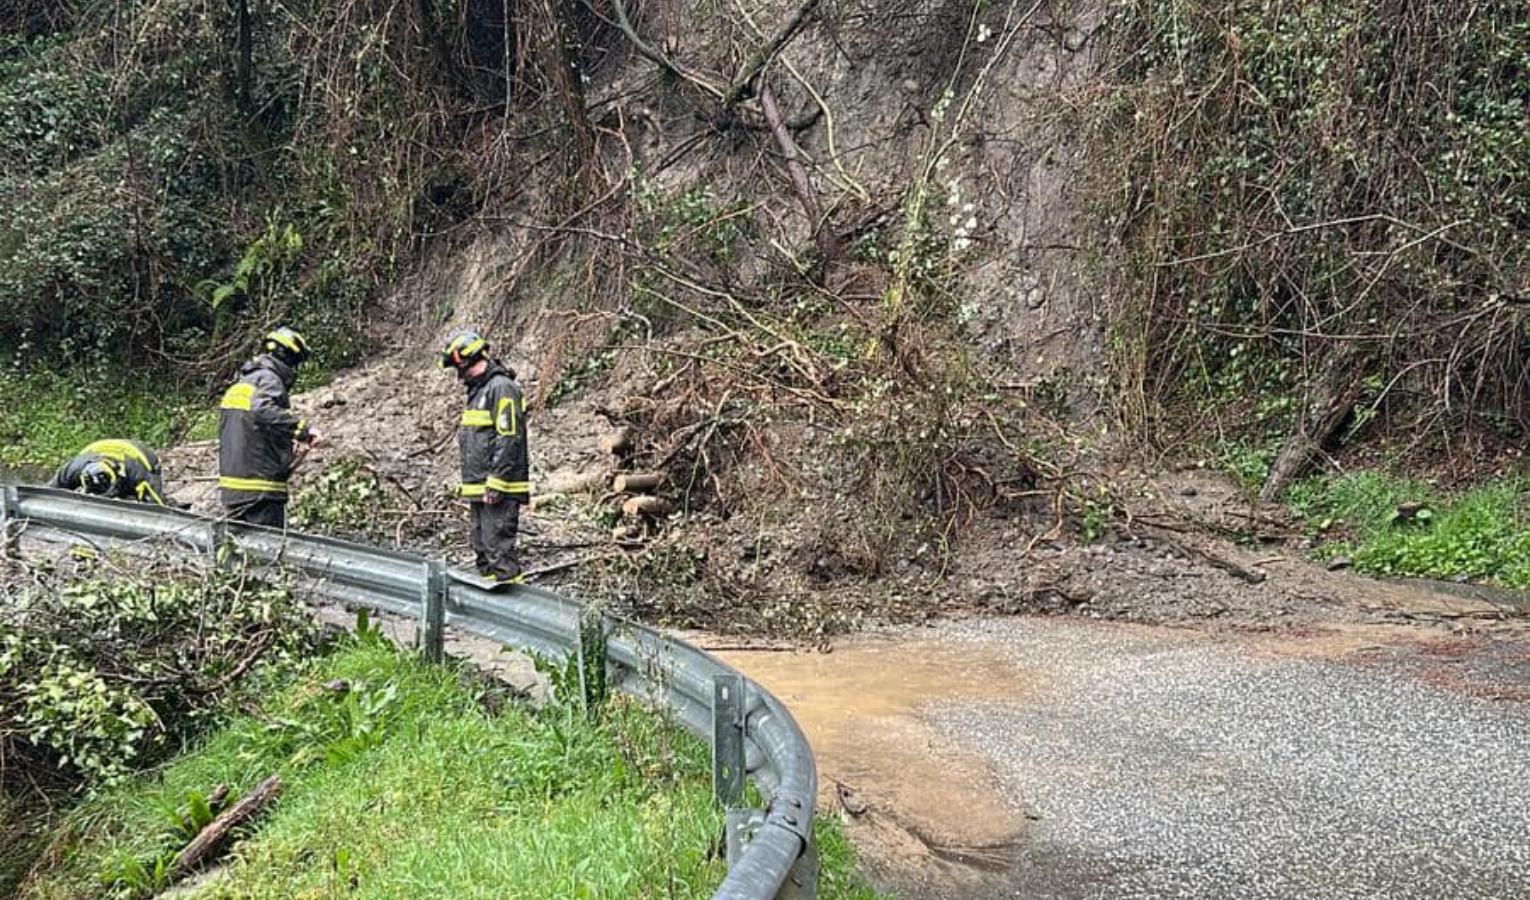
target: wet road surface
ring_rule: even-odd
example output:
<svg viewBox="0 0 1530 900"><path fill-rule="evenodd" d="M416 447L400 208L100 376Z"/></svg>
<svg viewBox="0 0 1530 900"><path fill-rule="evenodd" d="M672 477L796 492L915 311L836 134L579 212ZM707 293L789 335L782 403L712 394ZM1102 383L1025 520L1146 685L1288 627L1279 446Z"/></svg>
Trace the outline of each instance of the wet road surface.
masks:
<svg viewBox="0 0 1530 900"><path fill-rule="evenodd" d="M859 635L827 654L727 652L717 654L778 694L803 724L820 760L821 811L843 815L874 879L904 899L1001 897L1070 900L1195 897L1204 900L1347 900L1351 898L1507 900L1530 897L1530 661L1523 644L1415 628L1338 628L1285 636L1209 636L1198 632L1061 619L1005 618Z"/></svg>

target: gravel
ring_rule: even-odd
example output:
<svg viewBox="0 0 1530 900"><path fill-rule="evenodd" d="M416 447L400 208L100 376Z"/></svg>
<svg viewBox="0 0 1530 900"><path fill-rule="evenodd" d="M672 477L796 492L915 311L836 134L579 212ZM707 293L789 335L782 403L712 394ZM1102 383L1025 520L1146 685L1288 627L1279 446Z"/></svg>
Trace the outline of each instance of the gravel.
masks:
<svg viewBox="0 0 1530 900"><path fill-rule="evenodd" d="M1033 697L1015 705L943 703L933 713L937 725L965 746L985 748L999 791L1031 823L1001 896L1021 898L1222 898L1288 900L1530 898L1530 721L1521 707L1459 695L1387 672L1324 659L1258 657L1232 644L1202 637L1174 639L1120 627L1045 619L955 622L941 628L945 638L995 644L1043 685Z"/></svg>

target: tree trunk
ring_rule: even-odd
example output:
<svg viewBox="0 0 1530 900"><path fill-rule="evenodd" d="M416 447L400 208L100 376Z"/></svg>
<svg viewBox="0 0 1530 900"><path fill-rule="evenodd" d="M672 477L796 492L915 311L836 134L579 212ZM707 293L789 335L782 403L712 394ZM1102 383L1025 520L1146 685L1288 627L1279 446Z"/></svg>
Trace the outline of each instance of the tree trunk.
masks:
<svg viewBox="0 0 1530 900"><path fill-rule="evenodd" d="M791 184L801 203L810 228L810 234L819 252L817 271L821 274L837 254L837 241L827 222L820 203L801 158L801 153L782 117L773 92L767 84L762 84L760 99L765 117L783 157Z"/></svg>
<svg viewBox="0 0 1530 900"><path fill-rule="evenodd" d="M1354 353L1339 351L1328 360L1315 384L1307 392L1302 414L1296 428L1287 438L1271 467L1270 473L1260 491L1260 500L1268 502L1274 499L1294 480L1303 473L1315 455L1343 429L1361 393L1364 374L1363 366Z"/></svg>
<svg viewBox="0 0 1530 900"><path fill-rule="evenodd" d="M235 0L236 32L236 46L235 75L233 89L235 105L241 119L247 128L254 115L252 101L253 91L253 27L248 0Z"/></svg>

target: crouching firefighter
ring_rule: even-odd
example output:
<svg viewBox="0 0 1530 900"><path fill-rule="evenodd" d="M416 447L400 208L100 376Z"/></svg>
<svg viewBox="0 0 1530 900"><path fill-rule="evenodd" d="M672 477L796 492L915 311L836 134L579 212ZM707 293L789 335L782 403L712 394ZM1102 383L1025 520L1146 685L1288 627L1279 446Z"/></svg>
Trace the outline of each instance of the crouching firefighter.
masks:
<svg viewBox="0 0 1530 900"><path fill-rule="evenodd" d="M489 344L476 331L468 330L452 335L441 352L440 366L453 369L466 389L466 404L460 420L458 436L461 459L461 496L470 504L470 538L479 575L499 583L520 583L524 576L516 548L520 507L529 500L529 465L525 400L513 371L488 356Z"/></svg>
<svg viewBox="0 0 1530 900"><path fill-rule="evenodd" d="M159 460L154 451L136 440L107 439L91 443L57 470L49 485L92 495L165 505L163 481Z"/></svg>
<svg viewBox="0 0 1530 900"><path fill-rule="evenodd" d="M289 479L297 460L296 443L316 444L319 436L290 407L290 391L297 379L298 369L311 352L304 337L291 329L283 326L265 335L264 352L243 365L237 381L225 392L220 404L219 443L219 497L233 519L258 525L284 529Z"/></svg>

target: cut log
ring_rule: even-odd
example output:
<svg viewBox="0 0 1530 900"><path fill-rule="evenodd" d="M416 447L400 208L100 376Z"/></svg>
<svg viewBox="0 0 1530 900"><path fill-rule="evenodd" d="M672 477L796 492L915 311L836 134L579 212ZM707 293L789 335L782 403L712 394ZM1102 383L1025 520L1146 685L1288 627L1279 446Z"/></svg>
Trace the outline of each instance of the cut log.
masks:
<svg viewBox="0 0 1530 900"><path fill-rule="evenodd" d="M603 489L609 477L605 470L587 470L585 471L556 471L537 484L537 492L531 498L529 505L531 510L535 511L556 503L565 498L578 495L588 495Z"/></svg>
<svg viewBox="0 0 1530 900"><path fill-rule="evenodd" d="M657 487L663 480L663 475L659 473L623 473L617 475L613 482L613 490L618 493L637 493L651 490Z"/></svg>
<svg viewBox="0 0 1530 900"><path fill-rule="evenodd" d="M198 867L206 857L215 852L232 829L255 815L277 797L284 786L279 775L273 775L216 817L177 855L172 867L172 880L183 876Z"/></svg>
<svg viewBox="0 0 1530 900"><path fill-rule="evenodd" d="M635 436L632 428L624 426L602 437L600 441L600 446L603 452L615 455L619 455L631 449Z"/></svg>
<svg viewBox="0 0 1530 900"><path fill-rule="evenodd" d="M593 492L604 486L608 472L597 469L589 470L563 470L552 473L538 485L540 492L550 494L573 494Z"/></svg>
<svg viewBox="0 0 1530 900"><path fill-rule="evenodd" d="M663 498L649 495L639 495L627 499L622 506L623 515L633 518L644 515L654 517L666 515L674 510L674 504L670 501Z"/></svg>

